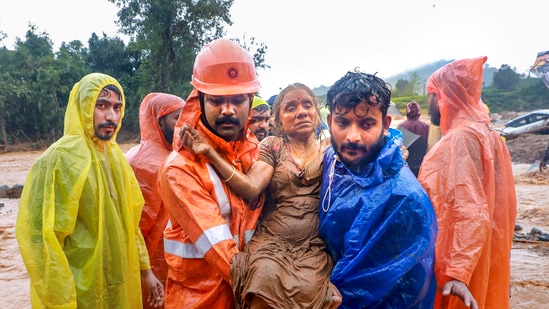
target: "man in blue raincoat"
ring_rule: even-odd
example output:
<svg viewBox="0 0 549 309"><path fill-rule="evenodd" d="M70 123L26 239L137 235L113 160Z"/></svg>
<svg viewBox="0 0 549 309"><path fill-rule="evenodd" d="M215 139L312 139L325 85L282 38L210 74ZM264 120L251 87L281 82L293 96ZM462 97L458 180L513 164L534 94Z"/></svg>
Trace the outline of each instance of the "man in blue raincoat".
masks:
<svg viewBox="0 0 549 309"><path fill-rule="evenodd" d="M139 225L144 200L134 173L115 140L124 114L124 96L121 85L112 77L99 73L92 73L85 76L72 87L65 115L64 136L49 147L31 167L22 193L16 225L16 234L22 257L30 277L30 293L33 308L129 308L142 308L141 279L148 288L150 304L155 307L163 305L163 287L151 271L147 251Z"/></svg>
<svg viewBox="0 0 549 309"><path fill-rule="evenodd" d="M343 296L342 308L432 308L436 286L434 271L434 248L437 231L435 214L428 196L404 161L400 147L402 140L400 132L389 128L391 117L387 115L391 92L388 85L378 77L358 71L348 73L334 84L327 93L327 101L330 111L328 118L332 145L327 149L324 158L319 231L335 263L331 279Z"/></svg>

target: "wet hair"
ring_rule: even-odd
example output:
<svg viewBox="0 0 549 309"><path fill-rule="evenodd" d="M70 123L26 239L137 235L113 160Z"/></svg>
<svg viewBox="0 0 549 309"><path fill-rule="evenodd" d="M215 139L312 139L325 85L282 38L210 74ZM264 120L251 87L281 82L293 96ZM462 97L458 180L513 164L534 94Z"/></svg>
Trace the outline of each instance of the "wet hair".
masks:
<svg viewBox="0 0 549 309"><path fill-rule="evenodd" d="M327 92L327 104L331 112L335 114L344 114L353 109L358 117L363 117L366 115L358 115L356 107L360 104L365 103L371 106L379 106L384 118L387 114L391 97L391 85L374 75L361 72L357 69L346 73L346 75L334 83Z"/></svg>
<svg viewBox="0 0 549 309"><path fill-rule="evenodd" d="M322 124L322 119L320 113L320 100L316 97L311 89L307 86L303 84L299 83L292 83L285 88L277 95L275 100L273 104L274 126L275 135L285 138L287 137L285 133L282 129L282 123L280 119L281 109L281 104L287 94L291 91L297 89L302 89L306 91L308 95L312 98L316 111L316 115L317 121L315 129L317 133L321 132Z"/></svg>
<svg viewBox="0 0 549 309"><path fill-rule="evenodd" d="M108 86L103 87L102 91L110 90L116 93L117 94L119 99L121 99L121 90L116 86L112 84L106 85Z"/></svg>
<svg viewBox="0 0 549 309"><path fill-rule="evenodd" d="M419 104L418 103L414 101L411 101L407 103L406 110L406 115L408 119L416 120L420 118L421 113Z"/></svg>

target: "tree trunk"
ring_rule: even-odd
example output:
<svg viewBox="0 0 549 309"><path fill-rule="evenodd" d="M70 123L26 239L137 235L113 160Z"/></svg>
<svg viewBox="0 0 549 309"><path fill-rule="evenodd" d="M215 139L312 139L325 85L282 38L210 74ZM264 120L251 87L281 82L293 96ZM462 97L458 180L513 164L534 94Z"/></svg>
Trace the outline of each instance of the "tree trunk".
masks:
<svg viewBox="0 0 549 309"><path fill-rule="evenodd" d="M8 152L8 141L6 132L4 123L3 119L4 118L0 119L0 129L2 134L3 144L3 152Z"/></svg>

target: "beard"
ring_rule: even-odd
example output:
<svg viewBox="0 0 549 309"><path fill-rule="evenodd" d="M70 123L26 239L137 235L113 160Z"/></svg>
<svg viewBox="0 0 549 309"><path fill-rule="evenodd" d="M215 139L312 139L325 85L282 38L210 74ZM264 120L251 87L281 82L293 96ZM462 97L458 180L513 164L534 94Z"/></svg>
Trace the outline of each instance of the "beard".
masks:
<svg viewBox="0 0 549 309"><path fill-rule="evenodd" d="M441 116L439 107L438 100L430 96L429 99L428 104L430 119L431 123L436 126L440 126L440 124Z"/></svg>
<svg viewBox="0 0 549 309"><path fill-rule="evenodd" d="M97 130L95 130L95 135L96 135L98 139L105 141L110 140L116 131L118 124L113 122L106 122L98 125ZM99 130L106 127L114 127L112 133L100 133Z"/></svg>
<svg viewBox="0 0 549 309"><path fill-rule="evenodd" d="M268 131L264 128L259 128L255 130L254 133L258 139L260 141L264 139L264 138L268 136ZM258 136L261 134L263 134L261 138Z"/></svg>
<svg viewBox="0 0 549 309"><path fill-rule="evenodd" d="M173 141L174 133L174 128L171 127L167 125L165 125L162 129L163 135L166 141L171 145Z"/></svg>
<svg viewBox="0 0 549 309"><path fill-rule="evenodd" d="M369 164L375 161L380 152L385 144L384 132L382 131L379 137L373 144L369 146L357 143L344 143L339 146L334 139L332 134L330 138L332 146L338 156L339 160L349 169L355 174L359 174L361 170ZM363 152L365 155L356 159L352 160L346 158L342 153L346 150L354 150Z"/></svg>

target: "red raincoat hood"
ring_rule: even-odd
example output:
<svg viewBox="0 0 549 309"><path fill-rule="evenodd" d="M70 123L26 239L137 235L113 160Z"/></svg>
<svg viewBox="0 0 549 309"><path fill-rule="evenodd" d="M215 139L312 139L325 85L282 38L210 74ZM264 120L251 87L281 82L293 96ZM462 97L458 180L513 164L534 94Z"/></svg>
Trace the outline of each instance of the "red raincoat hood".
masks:
<svg viewBox="0 0 549 309"><path fill-rule="evenodd" d="M175 111L184 107L185 101L181 98L177 96L165 93L149 93L143 100L140 106L139 116L141 140L156 141L163 141L164 146L171 151L171 145L167 143L161 130L158 126L158 119Z"/></svg>
<svg viewBox="0 0 549 309"><path fill-rule="evenodd" d="M436 71L429 77L426 86L427 93L437 95L441 116L440 126L442 134L446 134L447 131L463 120L471 120L483 123L490 124L490 119L487 113L481 98L483 74L483 67L488 57L485 56L476 58L459 60L446 65Z"/></svg>

